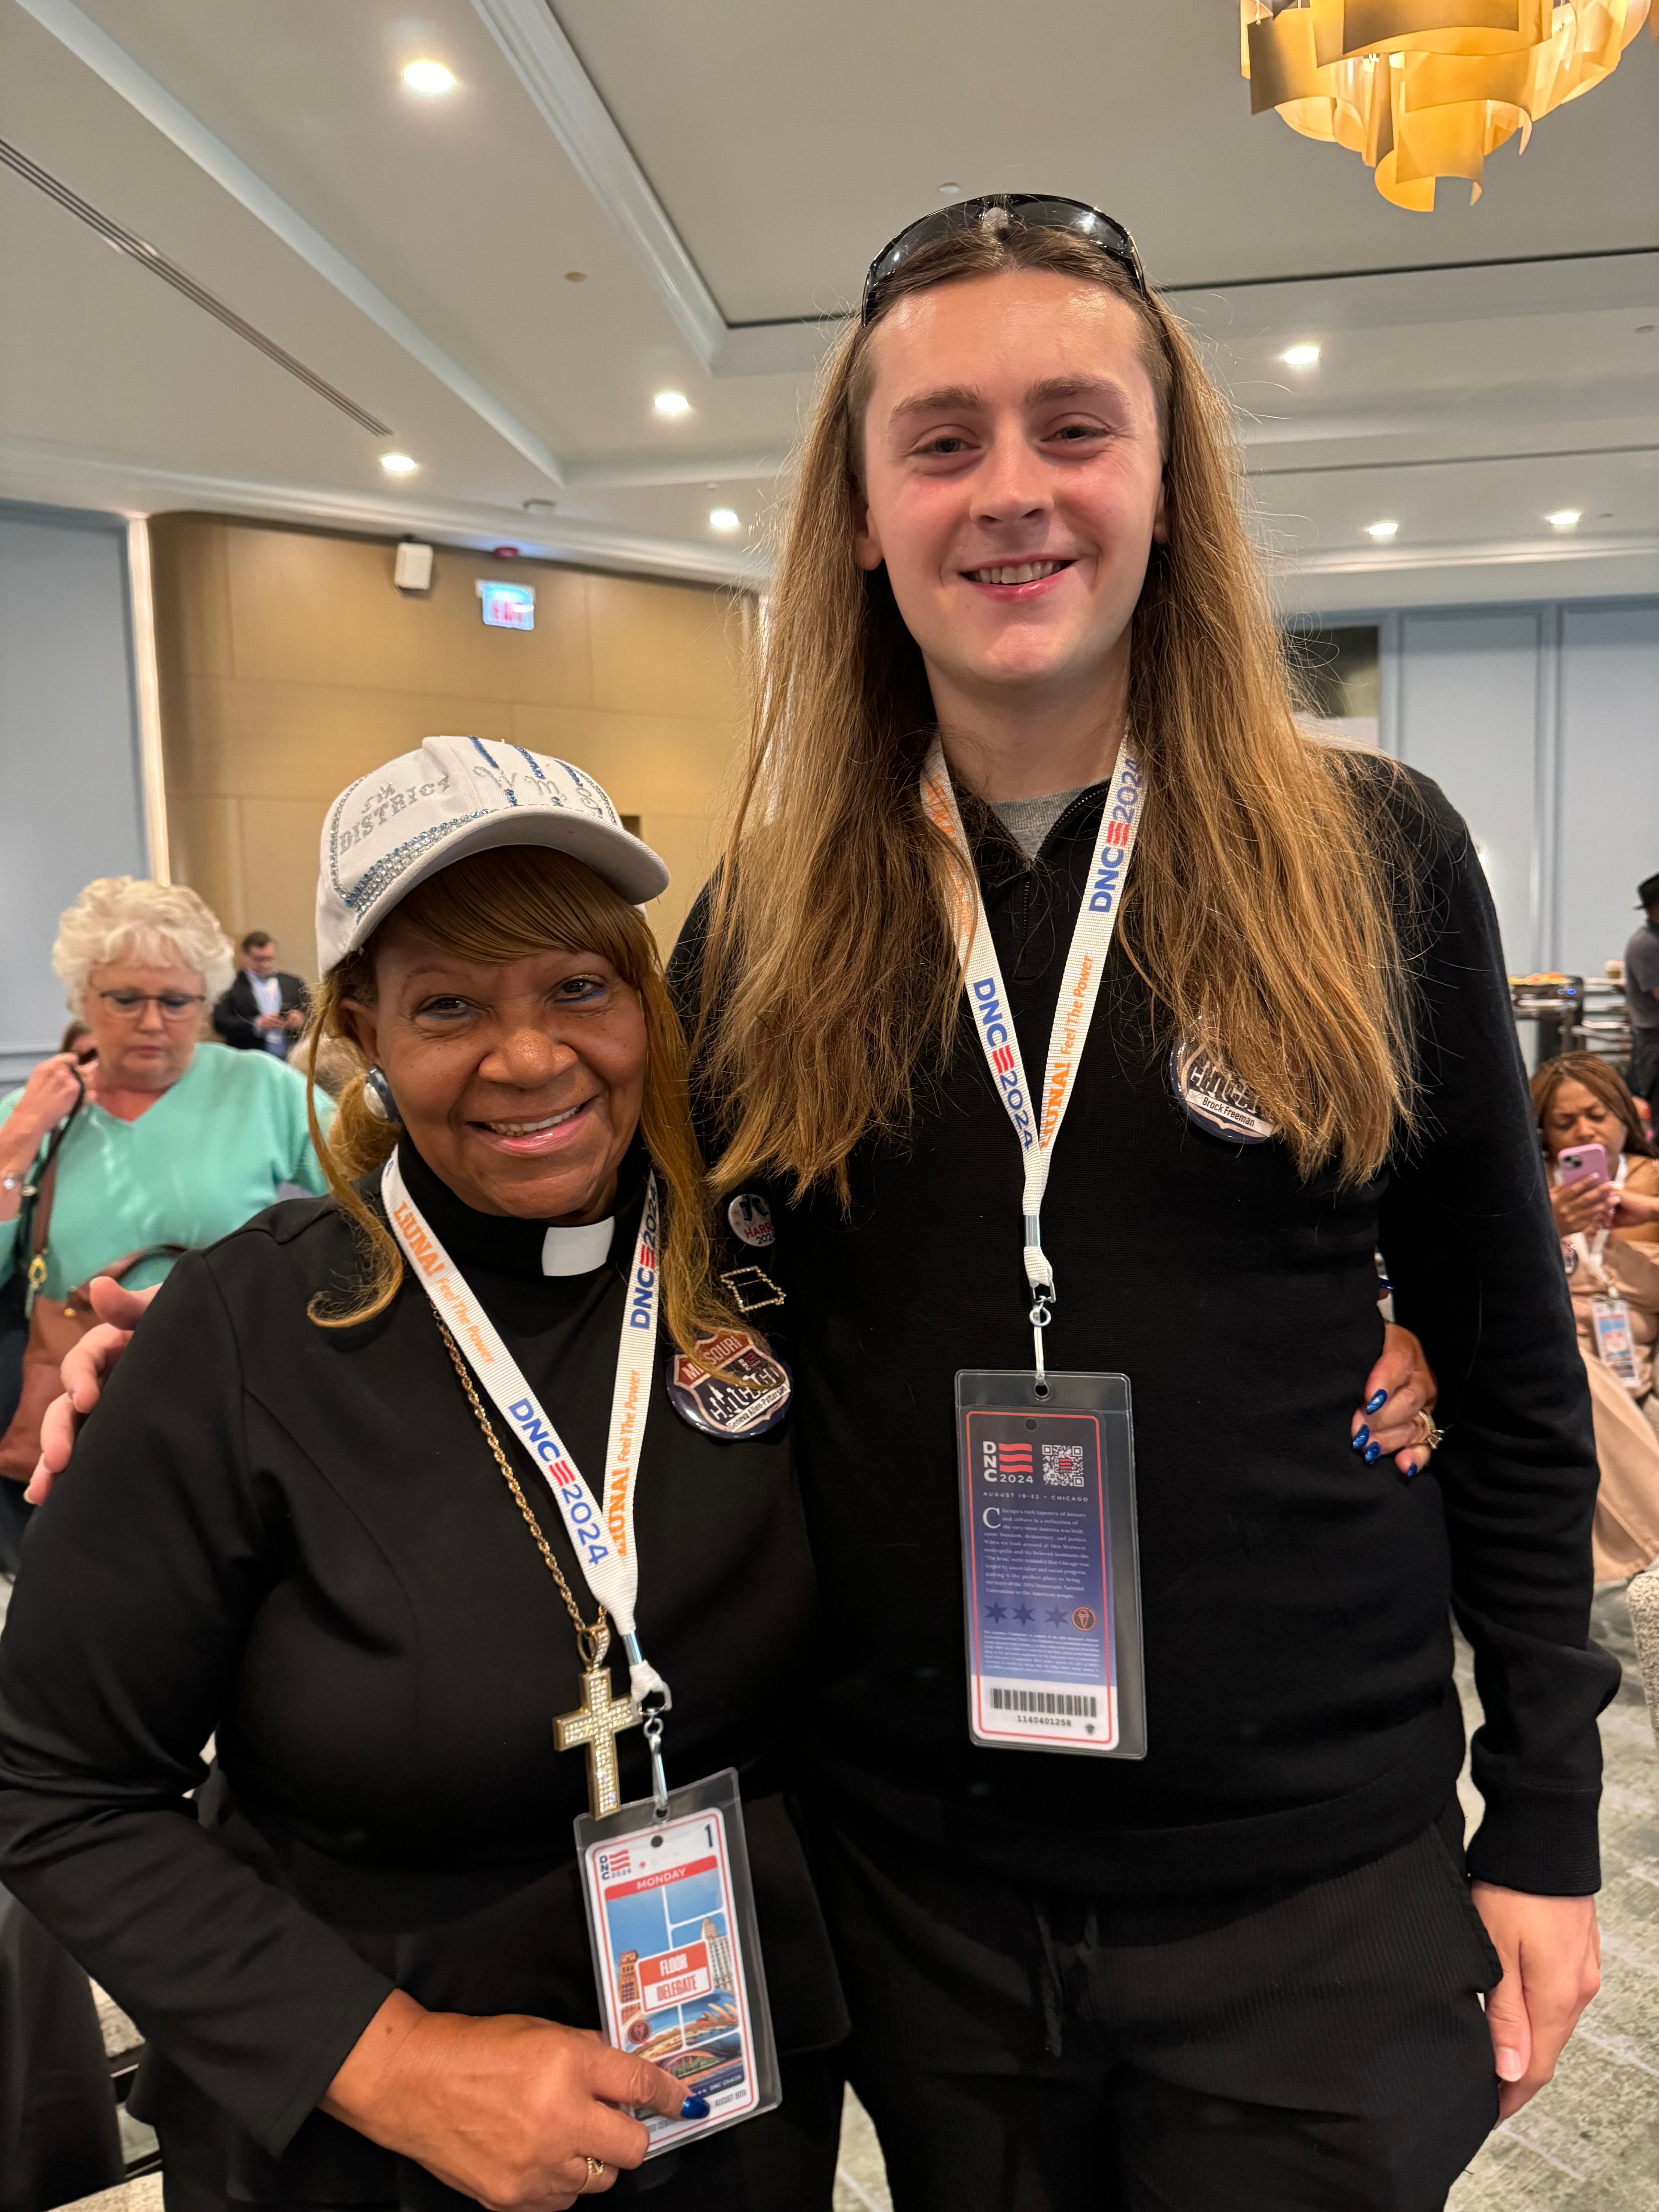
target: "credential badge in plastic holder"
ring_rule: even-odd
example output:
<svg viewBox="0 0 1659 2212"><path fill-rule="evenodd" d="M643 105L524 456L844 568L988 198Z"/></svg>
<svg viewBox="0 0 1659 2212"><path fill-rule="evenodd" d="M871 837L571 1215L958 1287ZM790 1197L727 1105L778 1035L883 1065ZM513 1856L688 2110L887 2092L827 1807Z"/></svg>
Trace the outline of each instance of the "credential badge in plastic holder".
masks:
<svg viewBox="0 0 1659 2212"><path fill-rule="evenodd" d="M1049 1371L1042 1379L1030 1370L959 1370L956 1388L970 1738L980 1746L1137 1759L1146 1754L1146 1717L1130 1393L1125 1375Z"/></svg>
<svg viewBox="0 0 1659 2212"><path fill-rule="evenodd" d="M598 1820L583 1814L574 1823L596 1974L602 2030L611 2045L664 2068L710 2106L707 2117L686 2121L641 2113L652 2139L647 2157L771 2110L781 2102L781 2089L755 1914L737 1774L728 1769L670 1793L660 1817L647 1797Z"/></svg>
<svg viewBox="0 0 1659 2212"><path fill-rule="evenodd" d="M1622 1297L1598 1296L1592 1300L1592 1318L1599 1357L1629 1391L1636 1391L1638 1379L1634 1344L1628 1307Z"/></svg>

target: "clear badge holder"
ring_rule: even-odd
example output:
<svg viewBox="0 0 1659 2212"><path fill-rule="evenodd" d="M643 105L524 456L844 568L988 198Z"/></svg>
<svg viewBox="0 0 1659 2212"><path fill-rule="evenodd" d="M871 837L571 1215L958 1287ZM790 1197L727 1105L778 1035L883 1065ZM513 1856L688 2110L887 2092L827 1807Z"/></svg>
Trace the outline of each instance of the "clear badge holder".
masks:
<svg viewBox="0 0 1659 2212"><path fill-rule="evenodd" d="M598 1819L582 1814L574 1823L604 2034L613 2045L663 2067L709 2107L705 2116L679 2120L641 2112L652 2139L647 2158L774 2109L781 2100L781 2089L756 1917L737 1773L730 1768L665 1795L660 1812L648 1797Z"/></svg>
<svg viewBox="0 0 1659 2212"><path fill-rule="evenodd" d="M1022 1370L959 1370L956 1392L970 1738L980 1746L1085 1755L1141 1759L1146 1751L1144 1669L1130 1389L1125 1375Z"/></svg>
<svg viewBox="0 0 1659 2212"><path fill-rule="evenodd" d="M1638 1380L1634 1341L1628 1307L1623 1297L1599 1295L1592 1299L1592 1320L1599 1357L1628 1390L1636 1391Z"/></svg>

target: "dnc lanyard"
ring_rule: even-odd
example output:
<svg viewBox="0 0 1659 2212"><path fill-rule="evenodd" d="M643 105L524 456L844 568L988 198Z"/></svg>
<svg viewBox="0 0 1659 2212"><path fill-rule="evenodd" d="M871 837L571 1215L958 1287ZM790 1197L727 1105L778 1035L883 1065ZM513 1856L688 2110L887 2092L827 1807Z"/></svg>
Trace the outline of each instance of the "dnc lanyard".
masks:
<svg viewBox="0 0 1659 2212"><path fill-rule="evenodd" d="M1091 872L1081 901L1052 1024L1040 1107L1025 1078L1018 1037L942 745L935 738L923 769L921 796L928 817L950 842L962 864L957 885L957 938L964 990L996 1089L1023 1148L1024 1261L1033 1302L1030 1310L1036 1376L1044 1376L1042 1334L1058 1297L1052 1267L1042 1246L1041 1213L1054 1145L1065 1115L1097 1002L1133 853L1145 779L1127 743L1121 746L1111 776Z"/></svg>
<svg viewBox="0 0 1659 2212"><path fill-rule="evenodd" d="M609 1428L603 1510L507 1347L406 1189L395 1152L381 1171L382 1198L393 1233L437 1314L501 1415L540 1468L562 1515L587 1586L615 1624L629 1660L631 1695L637 1705L654 1692L667 1701L667 1686L641 1652L635 1624L639 1571L635 1543L634 1498L650 1401L659 1304L659 1207L654 1174L649 1178L629 1275Z"/></svg>

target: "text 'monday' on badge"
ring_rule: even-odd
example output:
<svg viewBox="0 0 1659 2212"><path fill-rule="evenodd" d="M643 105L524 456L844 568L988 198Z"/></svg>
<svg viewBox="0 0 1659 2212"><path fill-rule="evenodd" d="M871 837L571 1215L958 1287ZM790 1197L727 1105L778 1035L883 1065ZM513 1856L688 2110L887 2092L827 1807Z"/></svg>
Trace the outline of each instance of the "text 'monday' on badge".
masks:
<svg viewBox="0 0 1659 2212"><path fill-rule="evenodd" d="M672 1406L688 1425L715 1437L731 1441L763 1435L777 1427L787 1416L792 1385L789 1370L777 1355L762 1347L750 1334L732 1329L698 1340L696 1357L678 1352L671 1360L665 1382Z"/></svg>
<svg viewBox="0 0 1659 2212"><path fill-rule="evenodd" d="M726 1825L717 1811L671 1822L653 1834L617 1846L588 1850L586 1868L607 2029L614 2045L664 2068L708 2105L717 2123L742 2118L763 2102L757 2077L750 1995L744 1966L728 1870ZM699 2130L653 2114L646 2116L655 2148Z"/></svg>
<svg viewBox="0 0 1659 2212"><path fill-rule="evenodd" d="M1191 1122L1209 1133L1236 1143L1252 1145L1265 1143L1277 1133L1275 1126L1262 1115L1255 1096L1204 1048L1185 1039L1172 1050L1170 1072L1175 1096Z"/></svg>
<svg viewBox="0 0 1659 2212"><path fill-rule="evenodd" d="M744 1244L752 1249L769 1249L775 1242L775 1228L769 1202L758 1194L745 1193L737 1194L730 1200L727 1209L727 1219L733 1234Z"/></svg>

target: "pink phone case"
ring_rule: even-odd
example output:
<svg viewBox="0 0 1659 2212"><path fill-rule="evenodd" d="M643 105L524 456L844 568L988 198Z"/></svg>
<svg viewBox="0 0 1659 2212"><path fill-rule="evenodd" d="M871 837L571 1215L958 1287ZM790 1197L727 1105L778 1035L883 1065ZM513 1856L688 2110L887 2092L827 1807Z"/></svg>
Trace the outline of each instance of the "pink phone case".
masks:
<svg viewBox="0 0 1659 2212"><path fill-rule="evenodd" d="M1585 1182L1604 1182L1607 1179L1606 1148L1598 1143L1585 1146L1565 1148L1558 1158L1558 1182L1563 1187Z"/></svg>

